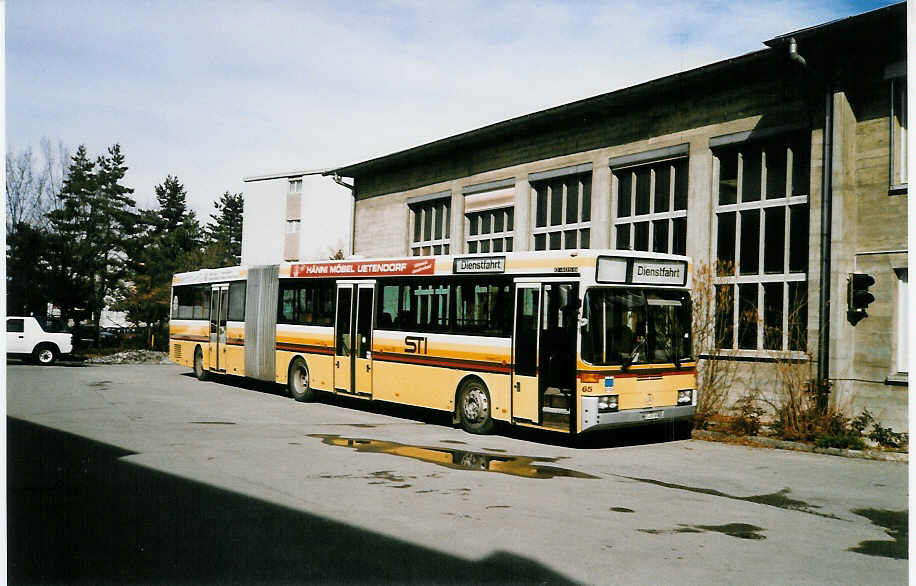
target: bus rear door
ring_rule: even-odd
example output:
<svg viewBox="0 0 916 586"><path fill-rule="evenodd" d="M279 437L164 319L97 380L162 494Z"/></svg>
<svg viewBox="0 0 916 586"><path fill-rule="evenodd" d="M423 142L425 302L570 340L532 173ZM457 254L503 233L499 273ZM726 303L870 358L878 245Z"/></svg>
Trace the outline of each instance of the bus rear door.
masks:
<svg viewBox="0 0 916 586"><path fill-rule="evenodd" d="M218 284L211 287L210 305L209 369L221 372L225 371L226 328L228 308L228 284Z"/></svg>
<svg viewBox="0 0 916 586"><path fill-rule="evenodd" d="M338 282L335 328L334 387L337 392L368 397L372 396L372 361L371 352L374 303L374 282Z"/></svg>

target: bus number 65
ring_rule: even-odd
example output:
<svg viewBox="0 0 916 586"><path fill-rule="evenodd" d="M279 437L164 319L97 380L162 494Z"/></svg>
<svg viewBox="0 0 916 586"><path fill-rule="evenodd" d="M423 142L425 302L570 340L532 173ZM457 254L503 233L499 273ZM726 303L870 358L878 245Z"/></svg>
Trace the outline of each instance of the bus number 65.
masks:
<svg viewBox="0 0 916 586"><path fill-rule="evenodd" d="M428 340L426 337L412 336L405 336L405 352L407 353L428 354Z"/></svg>

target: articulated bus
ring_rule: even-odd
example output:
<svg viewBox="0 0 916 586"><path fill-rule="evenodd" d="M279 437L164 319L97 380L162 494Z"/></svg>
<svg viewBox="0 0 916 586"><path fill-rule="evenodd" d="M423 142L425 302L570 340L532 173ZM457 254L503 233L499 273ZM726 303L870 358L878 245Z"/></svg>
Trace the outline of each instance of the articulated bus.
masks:
<svg viewBox="0 0 916 586"><path fill-rule="evenodd" d="M572 434L615 427L664 422L688 429L696 413L696 361L692 351L689 259L681 256L612 250L518 252L391 259L358 259L200 270L174 275L170 327L170 359L193 369L200 380L212 373L250 377L286 385L294 399L313 400L318 391L447 411L469 433L489 433L498 421Z"/></svg>

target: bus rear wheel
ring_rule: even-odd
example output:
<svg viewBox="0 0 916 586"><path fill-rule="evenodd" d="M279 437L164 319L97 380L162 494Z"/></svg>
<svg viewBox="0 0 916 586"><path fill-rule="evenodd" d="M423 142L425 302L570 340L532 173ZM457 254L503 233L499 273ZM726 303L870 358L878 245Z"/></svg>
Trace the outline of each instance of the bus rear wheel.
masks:
<svg viewBox="0 0 916 586"><path fill-rule="evenodd" d="M304 359L297 357L291 364L289 369L287 386L291 395L295 400L304 402L313 401L315 397L315 392L310 386L309 373L307 365Z"/></svg>
<svg viewBox="0 0 916 586"><path fill-rule="evenodd" d="M491 407L490 396L484 383L478 379L469 379L462 384L458 393L458 414L462 428L469 433L478 434L489 434L495 429L495 422L491 416Z"/></svg>
<svg viewBox="0 0 916 586"><path fill-rule="evenodd" d="M194 364L193 368L195 377L201 381L205 381L209 379L208 372L203 365L202 351L200 347L197 347L195 352L194 359Z"/></svg>

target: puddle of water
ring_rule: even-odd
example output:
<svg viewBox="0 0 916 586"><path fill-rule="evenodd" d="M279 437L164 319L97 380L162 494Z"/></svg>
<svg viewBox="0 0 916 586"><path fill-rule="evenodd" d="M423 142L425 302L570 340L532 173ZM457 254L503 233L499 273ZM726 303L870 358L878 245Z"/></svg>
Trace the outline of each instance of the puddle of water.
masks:
<svg viewBox="0 0 916 586"><path fill-rule="evenodd" d="M235 422L219 421L192 421L191 424L206 425L235 425Z"/></svg>
<svg viewBox="0 0 916 586"><path fill-rule="evenodd" d="M466 445L466 442L458 440L442 440L441 439L442 443L459 444Z"/></svg>
<svg viewBox="0 0 916 586"><path fill-rule="evenodd" d="M671 529L639 529L640 532L656 535L671 534L676 534L712 532L721 533L730 536L742 539L762 540L766 537L757 532L763 531L763 528L748 524L740 523L732 523L716 526L701 525L695 526L682 525L677 528Z"/></svg>
<svg viewBox="0 0 916 586"><path fill-rule="evenodd" d="M631 509L623 507L613 507L609 509L614 512L629 513L634 513L635 511Z"/></svg>
<svg viewBox="0 0 916 586"><path fill-rule="evenodd" d="M87 386L101 388L106 388L107 386L108 385L112 383L112 381L105 380L99 381L91 383Z"/></svg>
<svg viewBox="0 0 916 586"><path fill-rule="evenodd" d="M872 509L855 509L850 512L868 518L872 523L883 528L894 541L880 540L861 541L858 546L848 549L851 551L868 555L898 559L908 559L908 511L895 511Z"/></svg>
<svg viewBox="0 0 916 586"><path fill-rule="evenodd" d="M703 531L699 529L690 527L683 527L679 528L667 530L655 529L639 529L639 531L644 533L656 535L668 534L689 533L702 533Z"/></svg>
<svg viewBox="0 0 916 586"><path fill-rule="evenodd" d="M386 480L392 482L404 482L406 479L406 477L398 475L391 471L384 470L371 473L369 476L374 479L379 479Z"/></svg>
<svg viewBox="0 0 916 586"><path fill-rule="evenodd" d="M707 531L716 532L742 539L764 540L765 536L759 534L763 529L754 525L739 523L732 523L718 526L712 526L700 525L695 528Z"/></svg>
<svg viewBox="0 0 916 586"><path fill-rule="evenodd" d="M488 454L441 447L408 445L389 441L341 437L337 435L312 434L308 436L321 439L327 445L352 448L359 452L380 453L406 457L454 469L494 472L522 477L544 479L556 477L566 477L595 479L599 477L577 471L553 466L536 464L533 462L555 462L557 458L544 458Z"/></svg>
<svg viewBox="0 0 916 586"><path fill-rule="evenodd" d="M835 515L817 512L818 506L809 504L799 500L790 498L786 495L790 493L792 489L786 488L774 493L741 497L729 494L713 489L694 487L663 482L657 480L624 476L620 476L627 479L668 488L748 502L766 505L788 510L792 510L832 519L841 519Z"/></svg>

